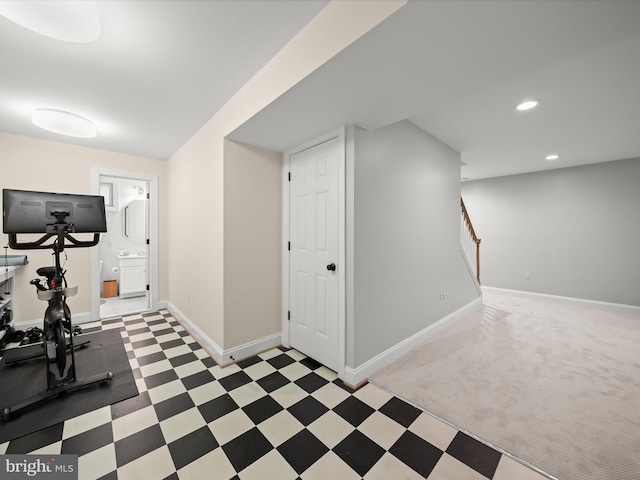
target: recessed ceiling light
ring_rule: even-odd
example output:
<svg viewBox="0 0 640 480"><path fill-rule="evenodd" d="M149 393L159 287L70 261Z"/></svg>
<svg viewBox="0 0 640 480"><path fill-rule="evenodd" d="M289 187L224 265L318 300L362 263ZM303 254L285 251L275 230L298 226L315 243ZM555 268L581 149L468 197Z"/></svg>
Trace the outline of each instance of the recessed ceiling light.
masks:
<svg viewBox="0 0 640 480"><path fill-rule="evenodd" d="M95 2L91 0L78 1L74 0L67 1L57 0L38 1L26 0L1 0L0 5L0 14L19 25L42 35L59 40L75 43L90 43L98 39L101 33L101 23L99 10Z"/></svg>
<svg viewBox="0 0 640 480"><path fill-rule="evenodd" d="M536 107L540 104L540 100L531 99L533 100L527 100L522 102L515 107L517 111L524 111L529 110Z"/></svg>
<svg viewBox="0 0 640 480"><path fill-rule="evenodd" d="M66 111L51 109L38 109L33 112L32 117L32 122L37 126L46 130L63 135L81 138L93 138L97 136L97 130L95 125L90 121L83 117Z"/></svg>
<svg viewBox="0 0 640 480"><path fill-rule="evenodd" d="M550 154L546 156L545 159L549 161L557 160L560 156L559 154Z"/></svg>

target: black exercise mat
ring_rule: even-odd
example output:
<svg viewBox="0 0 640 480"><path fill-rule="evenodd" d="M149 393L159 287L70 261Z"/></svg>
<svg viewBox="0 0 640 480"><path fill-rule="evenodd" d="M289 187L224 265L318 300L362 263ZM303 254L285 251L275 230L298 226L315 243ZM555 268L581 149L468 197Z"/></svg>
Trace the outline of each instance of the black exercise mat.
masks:
<svg viewBox="0 0 640 480"><path fill-rule="evenodd" d="M61 422L96 409L136 396L138 391L119 330L107 330L75 337L90 338L91 342L75 351L76 375L80 379L109 371L114 374L114 379L105 385L96 384L68 392L59 396L42 402L11 416L8 421L0 422L0 444ZM46 390L47 383L44 356L39 359L6 366L4 359L0 361L0 409L30 397Z"/></svg>

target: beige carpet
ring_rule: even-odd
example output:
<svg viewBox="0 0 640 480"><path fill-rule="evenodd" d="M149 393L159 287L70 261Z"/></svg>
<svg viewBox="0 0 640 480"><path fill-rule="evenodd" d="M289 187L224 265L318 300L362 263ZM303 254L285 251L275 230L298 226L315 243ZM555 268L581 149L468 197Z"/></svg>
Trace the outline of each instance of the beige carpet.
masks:
<svg viewBox="0 0 640 480"><path fill-rule="evenodd" d="M481 439L561 480L640 480L640 315L621 313L551 301L485 293L481 306L370 378L373 382Z"/></svg>

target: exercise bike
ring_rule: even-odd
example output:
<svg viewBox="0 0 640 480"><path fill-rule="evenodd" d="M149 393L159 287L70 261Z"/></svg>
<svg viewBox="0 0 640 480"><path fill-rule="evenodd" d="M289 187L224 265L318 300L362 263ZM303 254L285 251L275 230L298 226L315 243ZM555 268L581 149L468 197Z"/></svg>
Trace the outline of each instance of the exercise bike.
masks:
<svg viewBox="0 0 640 480"><path fill-rule="evenodd" d="M65 275L66 271L62 269L59 263L59 250L55 247L56 254L56 265L37 268L37 274L46 278L46 286L42 285L40 278L33 279L29 282L36 287L38 299L49 302L44 315L44 327L42 333L45 356L49 364L55 363L58 370L58 377L48 368L48 385L57 386L63 378L65 383L75 381L75 362L73 361L74 351L73 336L78 333L78 327L72 328L71 319L71 312L66 302L66 298L77 294L77 287L68 287ZM65 377L67 359L67 345L71 349L72 361ZM69 333L69 346L65 339Z"/></svg>
<svg viewBox="0 0 640 480"><path fill-rule="evenodd" d="M42 284L40 279L34 279L30 283L36 287L38 299L48 302L43 321L42 337L47 374L47 390L13 405L0 409L0 417L4 420L21 410L66 392L93 384L105 384L114 378L113 372L107 372L80 379L76 377L74 342L74 334L79 331L72 326L71 311L65 299L77 294L78 287L68 287L65 276L66 271L61 268L60 257L65 248L65 239L72 243L68 247L88 247L97 245L100 236L96 232L92 241L80 241L72 236L74 225L66 222L69 212L64 209L58 211L49 211L50 215L55 218L55 223L47 225L47 234L35 242L18 242L15 234L9 234L9 245L15 249L28 249L53 248L55 262L54 266L40 267L37 271L38 275L46 278L46 286ZM42 351L22 358L19 351L13 363L42 356ZM55 239L50 245L43 245L51 238ZM84 339L77 344L89 343Z"/></svg>

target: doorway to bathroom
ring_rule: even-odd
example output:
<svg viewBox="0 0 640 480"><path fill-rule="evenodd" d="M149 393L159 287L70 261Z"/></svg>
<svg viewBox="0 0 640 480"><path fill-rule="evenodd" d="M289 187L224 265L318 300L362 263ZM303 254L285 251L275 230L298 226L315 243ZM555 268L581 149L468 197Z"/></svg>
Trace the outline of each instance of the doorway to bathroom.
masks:
<svg viewBox="0 0 640 480"><path fill-rule="evenodd" d="M92 180L94 193L104 196L107 221L107 232L102 234L100 242L92 254L92 318L101 319L143 312L157 307L157 267L157 250L154 246L157 233L157 178L150 176L102 170L95 170Z"/></svg>

